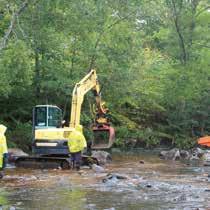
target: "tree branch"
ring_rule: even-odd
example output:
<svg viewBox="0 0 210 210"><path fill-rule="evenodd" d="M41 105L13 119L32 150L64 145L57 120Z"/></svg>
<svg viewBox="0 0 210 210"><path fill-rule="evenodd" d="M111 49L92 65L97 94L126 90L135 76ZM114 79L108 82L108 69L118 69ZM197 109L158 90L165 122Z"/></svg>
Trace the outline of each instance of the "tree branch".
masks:
<svg viewBox="0 0 210 210"><path fill-rule="evenodd" d="M204 44L195 43L197 44L194 44L201 47L210 49L210 45Z"/></svg>
<svg viewBox="0 0 210 210"><path fill-rule="evenodd" d="M210 6L206 6L206 7L202 9L199 11L198 12L195 17L197 18L200 14L209 9L210 9Z"/></svg>
<svg viewBox="0 0 210 210"><path fill-rule="evenodd" d="M17 21L18 16L23 12L28 5L29 4L28 0L26 0L20 7L16 12L13 12L9 27L8 28L6 32L5 33L5 34L0 43L0 52L5 48L10 37L14 29L15 25Z"/></svg>
<svg viewBox="0 0 210 210"><path fill-rule="evenodd" d="M184 64L186 63L187 59L187 55L186 51L185 46L184 38L181 32L179 24L178 15L176 7L174 0L171 0L173 8L174 22L177 34L178 34L180 47L182 51L182 56L181 60L183 63Z"/></svg>

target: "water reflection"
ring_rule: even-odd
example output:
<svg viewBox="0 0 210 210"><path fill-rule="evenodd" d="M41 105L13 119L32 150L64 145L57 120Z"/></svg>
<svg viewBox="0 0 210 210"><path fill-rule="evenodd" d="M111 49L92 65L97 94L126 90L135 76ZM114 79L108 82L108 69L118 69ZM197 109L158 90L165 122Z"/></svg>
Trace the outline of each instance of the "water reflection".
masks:
<svg viewBox="0 0 210 210"><path fill-rule="evenodd" d="M8 194L4 189L0 189L0 210L2 210L6 208L7 208L8 202L7 196Z"/></svg>
<svg viewBox="0 0 210 210"><path fill-rule="evenodd" d="M16 190L16 192L11 193L9 197L12 205L17 206L17 203L22 204L18 206L18 208L27 209L43 209L48 210L57 209L61 210L66 209L70 209L75 210L84 209L86 205L86 193L84 190L77 188L71 190L55 188L41 189L31 188L29 189L22 189Z"/></svg>

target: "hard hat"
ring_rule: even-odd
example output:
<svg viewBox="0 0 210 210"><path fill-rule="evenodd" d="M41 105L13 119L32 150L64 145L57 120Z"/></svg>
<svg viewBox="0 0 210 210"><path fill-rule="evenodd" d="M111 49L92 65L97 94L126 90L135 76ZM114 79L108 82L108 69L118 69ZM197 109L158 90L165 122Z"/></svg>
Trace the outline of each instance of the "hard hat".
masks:
<svg viewBox="0 0 210 210"><path fill-rule="evenodd" d="M7 128L7 127L1 124L0 125L0 133L3 134L6 132Z"/></svg>

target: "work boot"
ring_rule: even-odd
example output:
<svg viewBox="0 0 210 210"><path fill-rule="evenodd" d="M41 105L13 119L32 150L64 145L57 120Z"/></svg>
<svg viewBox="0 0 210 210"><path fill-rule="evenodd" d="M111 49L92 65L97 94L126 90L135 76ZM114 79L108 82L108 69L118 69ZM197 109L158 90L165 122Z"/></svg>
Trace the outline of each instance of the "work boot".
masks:
<svg viewBox="0 0 210 210"><path fill-rule="evenodd" d="M78 172L80 169L80 163L76 163L75 166L75 168Z"/></svg>
<svg viewBox="0 0 210 210"><path fill-rule="evenodd" d="M75 161L71 161L71 169L74 169L75 167Z"/></svg>

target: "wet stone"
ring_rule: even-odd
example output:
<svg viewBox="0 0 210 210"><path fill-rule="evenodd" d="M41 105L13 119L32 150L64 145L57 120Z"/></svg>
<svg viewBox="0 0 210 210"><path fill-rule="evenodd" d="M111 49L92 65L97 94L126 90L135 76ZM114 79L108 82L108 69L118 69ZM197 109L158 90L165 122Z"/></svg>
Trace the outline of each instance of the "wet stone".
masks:
<svg viewBox="0 0 210 210"><path fill-rule="evenodd" d="M198 154L192 154L192 157L191 155L190 160L199 160L200 158L196 155Z"/></svg>
<svg viewBox="0 0 210 210"><path fill-rule="evenodd" d="M115 208L113 207L106 209L102 209L105 210L115 210Z"/></svg>
<svg viewBox="0 0 210 210"><path fill-rule="evenodd" d="M203 160L206 161L210 161L210 151L207 151L202 157Z"/></svg>
<svg viewBox="0 0 210 210"><path fill-rule="evenodd" d="M88 203L87 208L91 210L95 210L96 208L96 204L89 204Z"/></svg>
<svg viewBox="0 0 210 210"><path fill-rule="evenodd" d="M128 179L128 177L124 175L118 174L114 173L116 174L109 174L107 175L107 179L112 179L114 177L117 179Z"/></svg>
<svg viewBox="0 0 210 210"><path fill-rule="evenodd" d="M108 152L104 151L93 151L91 156L97 159L100 165L103 165L111 162L112 161L112 157L111 156Z"/></svg>
<svg viewBox="0 0 210 210"><path fill-rule="evenodd" d="M182 160L180 159L193 161L196 160L200 160L201 158L205 160L207 160L207 153L203 150L199 148L195 148L191 150L187 151L188 150L180 150L177 148L172 149L167 151L161 151L159 155L160 157L160 158L168 160Z"/></svg>
<svg viewBox="0 0 210 210"><path fill-rule="evenodd" d="M204 155L205 151L197 147L198 148L193 149L192 153L194 154L192 155L198 156L196 157L200 158Z"/></svg>
<svg viewBox="0 0 210 210"><path fill-rule="evenodd" d="M180 201L178 202L182 201L186 201L187 199L187 198L185 194L182 194L182 195L174 199L174 201Z"/></svg>
<svg viewBox="0 0 210 210"><path fill-rule="evenodd" d="M161 151L159 155L160 157L160 158L168 160L179 160L181 156L180 155L179 149L175 148L174 149L167 151Z"/></svg>
<svg viewBox="0 0 210 210"><path fill-rule="evenodd" d="M141 177L139 175L135 174L135 176L134 174L132 178L135 179L140 179Z"/></svg>
<svg viewBox="0 0 210 210"><path fill-rule="evenodd" d="M114 177L108 179L106 178L105 178L101 181L104 183L108 183L110 185L116 185L119 181L116 177L112 176Z"/></svg>
<svg viewBox="0 0 210 210"><path fill-rule="evenodd" d="M8 151L8 158L9 162L14 162L17 156L30 156L22 150L18 148L9 148Z"/></svg>
<svg viewBox="0 0 210 210"><path fill-rule="evenodd" d="M205 161L203 165L206 166L210 166L210 161Z"/></svg>
<svg viewBox="0 0 210 210"><path fill-rule="evenodd" d="M92 168L96 173L102 173L106 170L104 168L95 164L94 165L93 163Z"/></svg>
<svg viewBox="0 0 210 210"><path fill-rule="evenodd" d="M152 185L148 184L145 186L148 188L152 188Z"/></svg>
<svg viewBox="0 0 210 210"><path fill-rule="evenodd" d="M180 154L181 158L185 159L189 159L190 155L190 153L188 151L184 150L180 150Z"/></svg>

